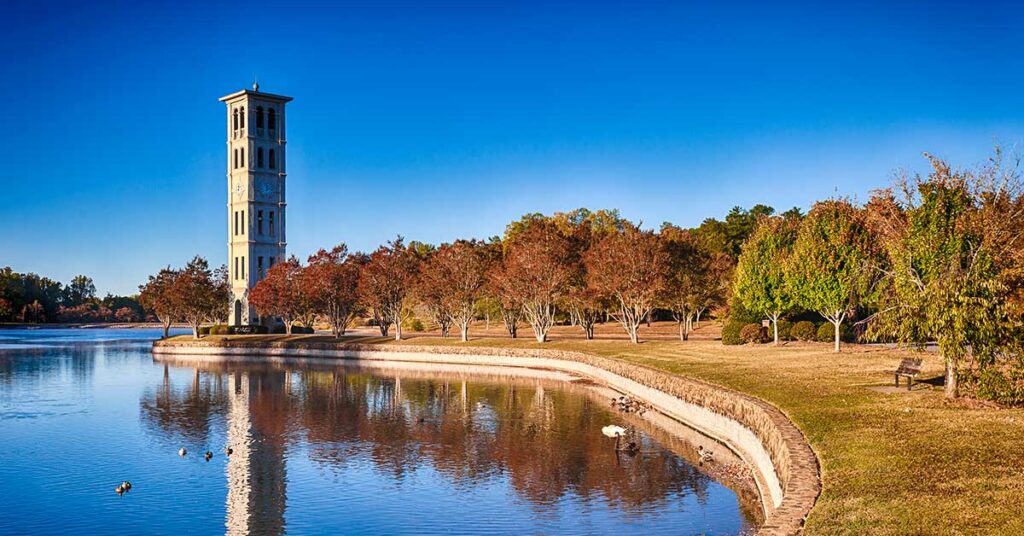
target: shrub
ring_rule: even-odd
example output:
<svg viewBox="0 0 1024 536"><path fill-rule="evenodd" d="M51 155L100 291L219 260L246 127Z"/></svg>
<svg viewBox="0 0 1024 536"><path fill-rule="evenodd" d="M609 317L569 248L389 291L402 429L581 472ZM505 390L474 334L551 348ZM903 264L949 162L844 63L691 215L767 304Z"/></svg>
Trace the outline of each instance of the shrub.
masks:
<svg viewBox="0 0 1024 536"><path fill-rule="evenodd" d="M314 334L315 332L314 328L310 327L296 325L292 327L292 334Z"/></svg>
<svg viewBox="0 0 1024 536"><path fill-rule="evenodd" d="M409 330L416 332L421 332L425 330L424 325L422 321L418 318L413 318L409 323Z"/></svg>
<svg viewBox="0 0 1024 536"><path fill-rule="evenodd" d="M201 336L209 335L211 334L211 330L213 326L201 326L198 330L198 334Z"/></svg>
<svg viewBox="0 0 1024 536"><path fill-rule="evenodd" d="M1024 403L1024 386L1019 382L1015 382L1001 371L994 367L988 367L980 372L976 380L977 397L1008 405L1019 405Z"/></svg>
<svg viewBox="0 0 1024 536"><path fill-rule="evenodd" d="M740 333L740 337L744 343L753 343L757 344L766 342L767 338L765 330L761 324L748 323L742 327Z"/></svg>
<svg viewBox="0 0 1024 536"><path fill-rule="evenodd" d="M793 338L800 341L814 341L817 337L817 329L814 323L810 321L805 320L797 322L791 329L790 333Z"/></svg>
<svg viewBox="0 0 1024 536"><path fill-rule="evenodd" d="M817 329L815 339L819 342L833 342L835 334L834 331L834 325L830 322L823 322ZM854 332L847 323L840 326L840 340L844 342L854 342L855 339Z"/></svg>
<svg viewBox="0 0 1024 536"><path fill-rule="evenodd" d="M730 345L739 345L744 343L740 333L745 323L731 317L723 324L721 339L723 344Z"/></svg>
<svg viewBox="0 0 1024 536"><path fill-rule="evenodd" d="M274 334L285 334L286 332L285 326L282 324L275 324L274 326L269 329L269 333Z"/></svg>
<svg viewBox="0 0 1024 536"><path fill-rule="evenodd" d="M779 340L788 341L793 340L792 329L794 324L790 321L781 319L778 322L778 330Z"/></svg>
<svg viewBox="0 0 1024 536"><path fill-rule="evenodd" d="M816 340L819 342L833 342L835 334L834 331L834 326L829 322L825 322L818 326L816 334Z"/></svg>
<svg viewBox="0 0 1024 536"><path fill-rule="evenodd" d="M229 326L217 324L209 328L209 335L225 335L229 333Z"/></svg>

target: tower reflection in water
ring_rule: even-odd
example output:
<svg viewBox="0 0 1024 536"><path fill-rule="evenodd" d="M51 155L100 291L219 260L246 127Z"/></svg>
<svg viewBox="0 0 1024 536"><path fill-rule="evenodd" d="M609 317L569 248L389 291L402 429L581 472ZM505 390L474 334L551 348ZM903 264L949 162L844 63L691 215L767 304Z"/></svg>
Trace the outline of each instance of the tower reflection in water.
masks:
<svg viewBox="0 0 1024 536"><path fill-rule="evenodd" d="M617 455L599 429L622 418L584 387L543 380L472 376L431 372L303 368L290 371L269 367L205 365L194 373L190 387L177 393L167 382L142 403L152 425L198 448L205 444L222 460L225 445L234 451L224 462L226 477L225 522L227 534L281 534L288 531L334 527L350 532L368 531L402 532L418 521L439 527L456 519L465 529L476 524L500 531L562 532L596 511L604 512L586 529L601 532L624 527L700 528L715 524L713 517L729 515L726 533L756 525L759 515L756 494L730 491L664 445L668 438L642 433L643 454L633 458Z"/></svg>
<svg viewBox="0 0 1024 536"><path fill-rule="evenodd" d="M287 417L287 410L282 407L288 398L275 396L277 392L288 392L290 374L282 373L266 373L255 375L239 372L228 374L228 395L226 415L226 444L232 451L226 465L227 487L226 512L226 533L233 536L258 533L279 534L284 532L286 495L286 446L284 425Z"/></svg>

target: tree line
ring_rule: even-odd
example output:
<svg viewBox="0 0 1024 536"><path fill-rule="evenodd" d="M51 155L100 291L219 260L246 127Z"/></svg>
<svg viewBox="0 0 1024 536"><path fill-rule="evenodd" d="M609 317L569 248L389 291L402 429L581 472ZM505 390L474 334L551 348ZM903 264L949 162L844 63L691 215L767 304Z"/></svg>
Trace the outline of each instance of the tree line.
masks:
<svg viewBox="0 0 1024 536"><path fill-rule="evenodd" d="M399 237L368 254L349 252L344 244L312 254L304 266L294 257L273 266L251 292L248 299L260 315L282 318L287 328L296 323L309 326L316 317L326 319L337 337L345 333L354 317L367 315L383 335L401 339L403 327L416 311L424 312L446 337L454 327L463 341L467 340L470 325L484 307L497 310L510 337L517 337L520 323L529 325L537 342L545 342L561 313L589 339L594 337L594 324L607 318L618 322L632 342L639 342L639 327L659 307L670 312L679 325L680 337L686 339L696 317L710 308L723 304L732 261L726 253L713 251L695 232L666 224L657 232L643 229L620 216L617 211L580 209L548 216L533 213L508 225L504 236L487 240L458 240L435 247Z"/></svg>
<svg viewBox="0 0 1024 536"><path fill-rule="evenodd" d="M121 322L126 323L144 321L147 317L147 312L139 302L137 296L123 296L108 294L101 298L97 296L94 281L86 275L78 275L65 285L55 280L32 273L20 273L7 266L0 270L0 321L28 323L60 322L65 323L106 322Z"/></svg>
<svg viewBox="0 0 1024 536"><path fill-rule="evenodd" d="M834 351L839 352L842 329L851 323L861 328L864 341L885 341L920 347L934 342L946 363L946 394L956 397L962 368L990 373L1009 366L1011 375L1020 376L1024 369L1020 364L1024 299L1024 202L1016 160L1008 162L998 148L988 162L976 169L958 169L933 156L928 156L932 170L926 175L899 174L892 187L876 191L863 206L844 198L816 202L806 217L762 215L750 238L743 243L736 270L733 295L739 307L770 320L777 345L781 318L813 311L833 325Z"/></svg>
<svg viewBox="0 0 1024 536"><path fill-rule="evenodd" d="M963 171L931 156L932 171L926 175L899 175L892 187L874 192L865 204L838 197L815 203L806 215L796 208L777 215L772 207L734 208L723 220L709 219L689 230L666 222L656 230L645 229L614 211L581 209L551 215L529 214L507 225L504 235L486 240L459 240L437 246L397 238L369 253L349 252L344 243L310 256L304 265L295 256L272 267L248 296L260 316L281 318L289 332L295 323L309 327L318 318L329 323L335 336L343 335L356 317L369 317L383 335L402 339L404 327L414 315L429 317L445 337L454 329L467 341L470 323L483 314L500 316L510 337L516 337L521 323L529 326L536 341L546 342L555 323L566 320L590 339L598 322L614 319L633 343L639 342L641 325L655 315L674 318L683 341L706 310L727 319L722 337L745 321L766 319L777 344L783 320L818 317L828 323L836 352L851 325L863 340L899 343L918 347L935 342L947 365L946 392L955 397L961 368L996 369L1019 357L1024 313L1024 204L1016 162L1007 162L999 149L985 166ZM141 294L162 319L189 313L197 335L202 320L226 317L229 300L223 267L215 276L204 265L206 287L198 297L200 285L176 290L178 297L162 304L151 288Z"/></svg>

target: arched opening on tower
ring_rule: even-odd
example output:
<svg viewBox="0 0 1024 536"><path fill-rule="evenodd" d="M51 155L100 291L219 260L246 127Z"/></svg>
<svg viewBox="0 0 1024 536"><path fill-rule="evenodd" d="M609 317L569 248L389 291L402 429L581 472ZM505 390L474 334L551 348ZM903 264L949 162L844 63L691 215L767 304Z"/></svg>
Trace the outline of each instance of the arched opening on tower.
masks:
<svg viewBox="0 0 1024 536"><path fill-rule="evenodd" d="M234 325L239 326L241 325L242 309L242 305L241 301L236 299L234 305Z"/></svg>

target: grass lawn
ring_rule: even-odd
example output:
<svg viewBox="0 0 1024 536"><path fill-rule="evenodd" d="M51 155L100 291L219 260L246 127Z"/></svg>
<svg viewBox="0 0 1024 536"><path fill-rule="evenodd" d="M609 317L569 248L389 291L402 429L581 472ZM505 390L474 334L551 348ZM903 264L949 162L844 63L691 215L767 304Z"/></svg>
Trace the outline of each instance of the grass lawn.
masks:
<svg viewBox="0 0 1024 536"><path fill-rule="evenodd" d="M906 353L878 347L847 345L841 354L833 354L829 343L791 343L781 346L725 346L715 339L717 328L704 323L691 341L669 340L674 328L667 323L648 328L649 340L635 346L617 337L613 324L602 328L603 340L567 339L579 330L558 329L549 343L536 344L527 328L519 339L499 338L497 326L468 343L417 334L402 343L378 337L351 337L361 343L538 347L584 351L633 362L732 388L768 400L789 415L807 436L822 464L823 491L807 522L806 534L1024 534L1024 409L1004 409L968 400L946 402L940 387L927 384L916 385L914 391L882 392L872 389L892 385L890 371ZM941 378L942 365L937 356L928 355L921 379ZM331 340L321 336L297 336L293 339ZM251 336L256 340L281 336ZM250 337L231 336L234 341Z"/></svg>

